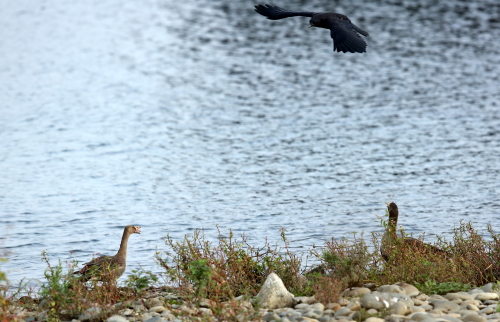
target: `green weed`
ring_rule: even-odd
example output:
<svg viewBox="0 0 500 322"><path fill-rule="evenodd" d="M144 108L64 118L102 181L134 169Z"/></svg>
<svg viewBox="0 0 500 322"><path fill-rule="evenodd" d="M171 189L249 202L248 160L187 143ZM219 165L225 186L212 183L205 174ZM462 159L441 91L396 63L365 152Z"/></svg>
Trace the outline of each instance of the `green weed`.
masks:
<svg viewBox="0 0 500 322"><path fill-rule="evenodd" d="M417 287L422 293L429 294L438 294L442 295L444 294L462 291L468 291L474 286L470 284L465 284L461 282L445 282L439 283L433 280L429 280L423 283L415 283L415 287Z"/></svg>
<svg viewBox="0 0 500 322"><path fill-rule="evenodd" d="M125 286L137 292L142 291L158 283L159 279L155 274L150 271L146 271L141 268L132 270L132 272L127 278L125 282Z"/></svg>

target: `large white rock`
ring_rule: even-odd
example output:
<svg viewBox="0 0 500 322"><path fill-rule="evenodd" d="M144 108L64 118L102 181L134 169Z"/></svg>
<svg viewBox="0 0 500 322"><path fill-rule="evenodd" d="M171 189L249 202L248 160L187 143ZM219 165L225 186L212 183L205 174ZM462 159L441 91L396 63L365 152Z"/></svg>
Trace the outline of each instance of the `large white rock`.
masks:
<svg viewBox="0 0 500 322"><path fill-rule="evenodd" d="M484 292L486 293L479 293L475 295L475 299L480 301L493 300L497 300L499 299L499 295L496 293L488 293Z"/></svg>
<svg viewBox="0 0 500 322"><path fill-rule="evenodd" d="M262 288L256 297L262 304L263 308L274 309L288 307L292 307L293 303L294 295L287 290L282 281L277 274L271 273L267 278Z"/></svg>
<svg viewBox="0 0 500 322"><path fill-rule="evenodd" d="M431 304L435 307L433 308L444 312L455 312L459 310L460 310L460 306L457 304L453 302L445 300L446 301L438 300L430 300L430 304Z"/></svg>
<svg viewBox="0 0 500 322"><path fill-rule="evenodd" d="M354 288L350 288L343 291L342 294L343 297L359 297L367 293L369 293L372 291L368 288L364 287L352 287Z"/></svg>
<svg viewBox="0 0 500 322"><path fill-rule="evenodd" d="M452 301L456 299L459 299L463 301L468 300L474 300L474 295L464 292L458 292L454 293L448 293L444 296L447 300Z"/></svg>
<svg viewBox="0 0 500 322"><path fill-rule="evenodd" d="M494 283L489 283L485 285L480 288L485 292L494 292L495 290L495 286L498 284Z"/></svg>
<svg viewBox="0 0 500 322"><path fill-rule="evenodd" d="M118 315L114 315L110 317L105 321L108 322L128 322L128 321L125 317Z"/></svg>
<svg viewBox="0 0 500 322"><path fill-rule="evenodd" d="M410 297L405 294L397 293L390 293L374 291L375 292L364 294L361 300L361 307L368 309L375 309L377 310L391 307L394 303L401 302L407 307L415 306L413 302Z"/></svg>
<svg viewBox="0 0 500 322"><path fill-rule="evenodd" d="M404 289L401 286L397 285L381 285L377 290L378 292L391 293L395 293L406 294Z"/></svg>
<svg viewBox="0 0 500 322"><path fill-rule="evenodd" d="M405 292L405 294L411 297L416 296L420 294L420 291L414 286L410 284L402 282L395 283L395 285L402 287Z"/></svg>
<svg viewBox="0 0 500 322"><path fill-rule="evenodd" d="M379 318L374 317L370 317L366 319L365 322L383 322L386 320Z"/></svg>

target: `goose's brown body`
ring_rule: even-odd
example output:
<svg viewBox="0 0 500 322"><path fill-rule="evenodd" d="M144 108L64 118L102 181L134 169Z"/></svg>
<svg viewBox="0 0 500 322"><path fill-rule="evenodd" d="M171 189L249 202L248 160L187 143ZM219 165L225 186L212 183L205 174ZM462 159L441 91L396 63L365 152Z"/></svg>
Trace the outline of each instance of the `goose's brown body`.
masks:
<svg viewBox="0 0 500 322"><path fill-rule="evenodd" d="M393 251L395 239L397 238L396 233L396 229L398 217L399 214L397 205L393 202L388 205L389 219L386 230L382 238L382 242L380 250L381 254L385 261L389 261L391 257ZM417 251L421 253L430 253L441 254L444 256L448 256L447 252L435 246L422 242L421 240L410 237L404 237L402 241L408 246L408 250L413 251Z"/></svg>
<svg viewBox="0 0 500 322"><path fill-rule="evenodd" d="M136 233L140 233L140 227L131 225L125 227L119 249L116 255L112 256L101 256L96 258L89 262L83 264L84 266L73 274L80 274L82 280L87 281L91 279L100 280L109 279L116 280L124 273L126 268L127 246L130 235Z"/></svg>

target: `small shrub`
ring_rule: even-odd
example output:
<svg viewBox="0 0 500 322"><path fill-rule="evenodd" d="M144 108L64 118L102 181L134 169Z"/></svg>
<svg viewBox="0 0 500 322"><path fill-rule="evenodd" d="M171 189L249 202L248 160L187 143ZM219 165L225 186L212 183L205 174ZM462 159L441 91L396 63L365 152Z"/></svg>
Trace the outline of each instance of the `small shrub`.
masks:
<svg viewBox="0 0 500 322"><path fill-rule="evenodd" d="M249 300L248 295L245 300L240 300L232 299L225 302L220 302L214 301L212 307L211 307L215 321L241 322L242 321L262 321L262 314L260 311L260 306L253 307Z"/></svg>
<svg viewBox="0 0 500 322"><path fill-rule="evenodd" d="M195 230L192 236L186 236L182 242L174 242L168 235L165 242L170 249L164 252L165 258L158 252L156 257L161 266L166 269L166 274L170 281L179 287L180 291L187 295L202 296L217 300L227 300L242 295L256 295L268 274L275 271L292 293L294 289L301 289L303 281L299 273L301 262L300 258L289 250L284 230L282 232L282 239L285 245L285 251L278 247L271 247L267 242L262 248L255 248L249 245L246 238L243 234L240 239L236 239L231 230L228 237L223 237L219 230L218 244L214 245L205 239L201 230Z"/></svg>
<svg viewBox="0 0 500 322"><path fill-rule="evenodd" d="M198 297L207 297L207 287L214 287L211 279L212 277L211 268L207 264L207 259L199 259L189 263L188 270L188 276L195 285L196 295Z"/></svg>
<svg viewBox="0 0 500 322"><path fill-rule="evenodd" d="M44 273L47 282L41 285L40 293L40 297L45 300L48 309L47 313L50 321L57 321L63 314L69 317L76 316L82 309L80 301L75 301L76 291L72 286L72 285L76 284L76 278L70 273L63 273L63 266L60 259L55 267L51 265L48 258L48 254L44 251L42 254L42 259L47 263L48 267Z"/></svg>
<svg viewBox="0 0 500 322"><path fill-rule="evenodd" d="M158 278L155 274L150 271L146 271L141 268L132 270L132 274L130 274L125 282L125 286L137 292L142 291L154 285L158 282Z"/></svg>
<svg viewBox="0 0 500 322"><path fill-rule="evenodd" d="M10 316L9 314L8 314L11 303L8 296L7 297L8 286L9 288L6 274L4 272L0 271L0 321L7 321ZM4 262L8 260L5 258L0 257L0 262Z"/></svg>
<svg viewBox="0 0 500 322"><path fill-rule="evenodd" d="M494 234L490 226L487 227L493 240L491 243L487 241L473 228L471 223L460 222L459 226L454 228L454 243L452 247L453 259L457 265L461 276L461 280L465 280L477 285L482 285L500 278L500 265L498 261L500 258L500 249L498 241L498 235Z"/></svg>
<svg viewBox="0 0 500 322"><path fill-rule="evenodd" d="M313 271L322 273L342 281L346 287L359 286L369 281L373 282L378 285L391 284L402 281L412 284L416 284L425 289L435 289L435 292L447 289L465 289L471 285L482 285L500 278L500 236L494 233L489 225L488 228L492 241L487 241L468 223L461 222L459 226L454 229L453 242L448 242L438 236L438 241L431 246L419 247L414 247L404 240L408 236L402 228L397 229L391 243L390 257L388 261L383 260L380 254L382 239L380 234L372 234L373 247L368 247L364 240L356 237L352 240L342 239L338 241L334 239L326 243L326 247L322 253L315 253L322 263ZM431 251L434 246L444 251L437 252Z"/></svg>
<svg viewBox="0 0 500 322"><path fill-rule="evenodd" d="M323 275L319 275L312 278L313 286L312 286L315 297L318 302L326 304L331 303L337 302L339 299L343 290L345 289L345 284L340 280L334 277L330 276Z"/></svg>
<svg viewBox="0 0 500 322"><path fill-rule="evenodd" d="M76 317L90 307L97 307L101 308L100 312L96 319L102 319L114 313L115 308L111 305L126 300L133 299L137 294L131 291L124 289L118 287L112 273L99 275L106 282L92 281L85 283L73 274L76 266L74 262L68 264L68 269L65 271L60 260L56 266L51 265L46 252L42 252L42 260L46 262L48 266L44 273L47 282L41 285L40 298L45 301L47 307L48 321L70 320Z"/></svg>
<svg viewBox="0 0 500 322"><path fill-rule="evenodd" d="M22 279L17 286L9 283L7 276L3 271L0 271L0 321L5 322L7 321L11 322L23 322L24 320L26 311L32 311L38 308L38 303L30 296L34 296L32 288L28 287L29 283ZM7 250L0 248L0 264L8 261L7 257L11 254ZM21 307L24 311L19 311ZM20 294L26 294L23 296Z"/></svg>
<svg viewBox="0 0 500 322"><path fill-rule="evenodd" d="M346 287L355 287L360 286L370 280L376 271L377 257L369 249L363 238L357 238L354 236L353 242L345 239L326 241L326 247L321 254L316 254L319 258L321 263L319 271L330 276Z"/></svg>

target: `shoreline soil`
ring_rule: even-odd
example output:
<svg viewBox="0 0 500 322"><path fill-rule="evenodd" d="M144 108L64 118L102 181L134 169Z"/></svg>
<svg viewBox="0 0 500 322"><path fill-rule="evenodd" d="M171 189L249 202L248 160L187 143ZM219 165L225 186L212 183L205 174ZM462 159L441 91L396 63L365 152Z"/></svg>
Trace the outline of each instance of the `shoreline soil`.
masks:
<svg viewBox="0 0 500 322"><path fill-rule="evenodd" d="M443 295L426 295L410 284L399 283L392 285L384 285L376 288L369 284L364 287L351 288L344 291L338 300L327 303L320 303L314 297L304 296L294 297L291 306L271 309L266 308L254 298L241 296L226 302L218 302L204 298L198 299L194 298L184 299L167 287L151 288L144 294L136 299L118 303L111 307L93 307L77 316L67 317L67 321L80 322L100 320L111 322L213 321L269 321L292 322L305 321L309 322L362 321L374 322L423 321L427 322L440 321L444 322L465 321L479 322L500 321L500 313L498 309L499 294L494 283L490 283L478 288L473 288L467 292L453 292ZM46 303L33 301L30 306L28 298L22 298L17 302L12 303L13 311L6 315L3 321L24 321L29 322L54 320L49 317ZM104 310L115 313L103 317Z"/></svg>

